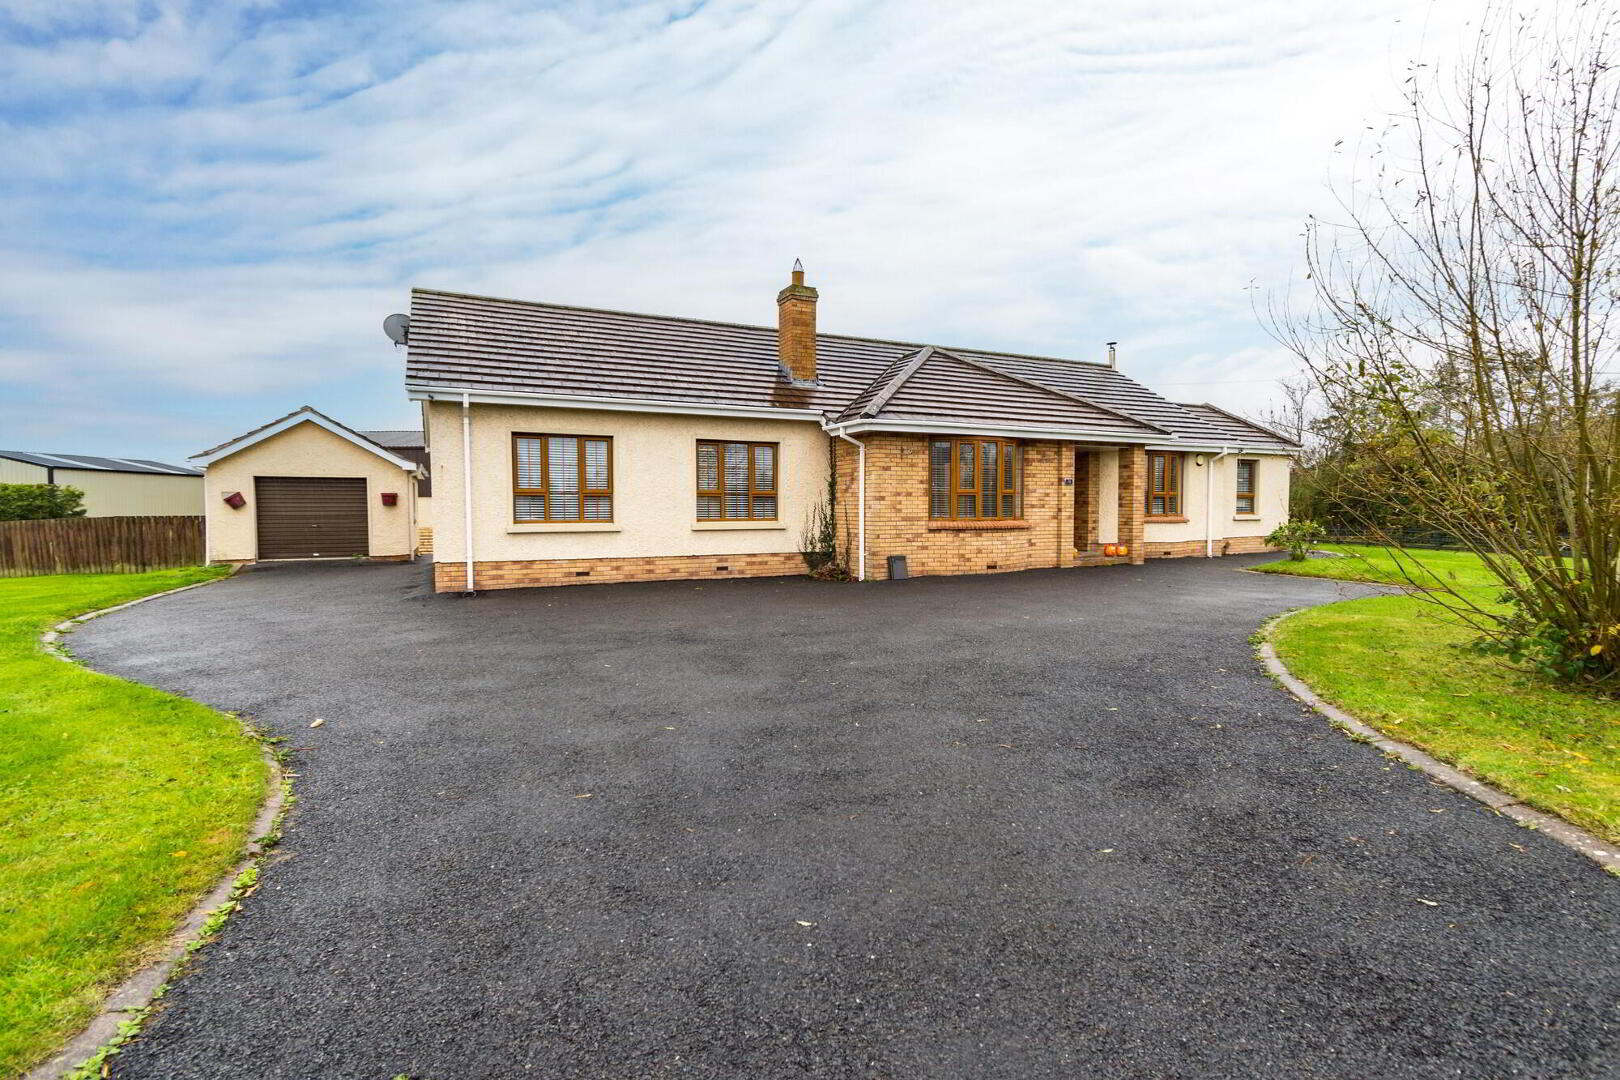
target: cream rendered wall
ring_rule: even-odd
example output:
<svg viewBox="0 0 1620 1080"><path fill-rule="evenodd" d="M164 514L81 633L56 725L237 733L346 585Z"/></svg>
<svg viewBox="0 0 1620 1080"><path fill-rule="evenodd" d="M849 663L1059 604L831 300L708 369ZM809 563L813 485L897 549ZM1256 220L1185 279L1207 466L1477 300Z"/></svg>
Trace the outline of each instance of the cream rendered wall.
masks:
<svg viewBox="0 0 1620 1080"><path fill-rule="evenodd" d="M1265 536L1287 519L1291 459L1282 455L1233 454L1214 461L1215 455L1187 453L1184 457L1182 492L1183 515L1189 519L1183 523L1145 522L1144 536L1147 543L1168 543L1204 540L1206 536L1206 473L1213 471L1214 513L1212 535L1216 541L1229 537ZM1235 514L1237 457L1258 460L1256 515L1240 518ZM1195 463L1200 456L1205 461L1201 467Z"/></svg>
<svg viewBox="0 0 1620 1080"><path fill-rule="evenodd" d="M1097 452L1094 460L1100 464L1099 477L1099 520L1098 543L1117 543L1119 534L1118 490L1119 480L1119 451L1114 448L1106 448Z"/></svg>
<svg viewBox="0 0 1620 1080"><path fill-rule="evenodd" d="M416 523L418 527L432 527L434 523L432 515L432 508L433 500L431 496L416 496Z"/></svg>
<svg viewBox="0 0 1620 1080"><path fill-rule="evenodd" d="M36 484L48 482L48 470L41 466L0 458L0 483L17 484Z"/></svg>
<svg viewBox="0 0 1620 1080"><path fill-rule="evenodd" d="M200 515L203 511L203 478L194 476L125 473L58 468L54 471L56 484L78 488L85 492L84 504L88 516Z"/></svg>
<svg viewBox="0 0 1620 1080"><path fill-rule="evenodd" d="M826 497L830 467L827 436L814 421L742 419L628 412L473 404L472 408L474 555L477 562L794 552L798 550L809 511ZM615 520L611 523L513 525L511 436L515 433L611 436ZM696 442L701 439L779 442L778 469L779 516L777 522L697 522L695 492ZM435 514L435 561L452 562L465 560L461 415L460 403L433 402L427 412L428 442L432 449Z"/></svg>
<svg viewBox="0 0 1620 1080"><path fill-rule="evenodd" d="M255 476L364 477L367 481L367 502L370 554L375 557L409 555L414 551L413 478L399 467L312 423L306 421L208 465L204 475L209 561L245 561L257 559ZM248 502L235 511L223 502L225 495L238 490ZM399 494L397 506L382 506L379 493L392 491Z"/></svg>

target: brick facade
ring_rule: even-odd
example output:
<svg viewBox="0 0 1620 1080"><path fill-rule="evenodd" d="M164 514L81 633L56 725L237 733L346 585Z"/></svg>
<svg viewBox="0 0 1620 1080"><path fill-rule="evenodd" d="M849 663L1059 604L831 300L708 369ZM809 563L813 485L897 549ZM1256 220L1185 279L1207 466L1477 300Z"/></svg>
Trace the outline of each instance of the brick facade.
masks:
<svg viewBox="0 0 1620 1080"><path fill-rule="evenodd" d="M475 562L475 589L479 590L544 586L600 584L615 582L785 576L803 574L806 568L802 555L796 551L787 553L685 556L610 559L539 560ZM439 592L459 592L466 588L465 563L441 562L434 564L435 590Z"/></svg>
<svg viewBox="0 0 1620 1080"><path fill-rule="evenodd" d="M1196 540L1172 542L1160 542L1148 541L1144 546L1146 558L1202 557L1205 553L1206 541ZM1214 556L1270 552L1279 551L1283 549L1266 544L1264 537L1258 536L1217 538L1213 542Z"/></svg>
<svg viewBox="0 0 1620 1080"><path fill-rule="evenodd" d="M1076 458L1072 444L1047 441L1026 442L1023 451L1023 520L975 522L937 521L929 519L929 436L872 432L861 437L867 453L866 579L888 578L887 556L904 554L912 576L1001 572L1122 561L1102 558L1099 551L1076 550L1075 492L1080 481L1075 472ZM834 443L839 550L853 571L858 560L858 449L840 439ZM1096 536L1095 513L1088 513L1089 523L1080 526ZM1087 483L1096 483L1094 468Z"/></svg>
<svg viewBox="0 0 1620 1080"><path fill-rule="evenodd" d="M1124 447L1119 450L1118 507L1118 542L1128 546L1130 563L1139 565L1144 562L1144 525L1146 469L1146 453L1143 447Z"/></svg>

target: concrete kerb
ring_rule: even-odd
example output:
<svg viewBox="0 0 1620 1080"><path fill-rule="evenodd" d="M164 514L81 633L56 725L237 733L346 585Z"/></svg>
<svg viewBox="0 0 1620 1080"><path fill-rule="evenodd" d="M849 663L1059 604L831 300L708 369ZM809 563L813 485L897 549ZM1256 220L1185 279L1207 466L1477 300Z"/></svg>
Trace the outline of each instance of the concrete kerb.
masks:
<svg viewBox="0 0 1620 1080"><path fill-rule="evenodd" d="M1620 874L1620 849L1583 829L1557 817L1529 807L1518 798L1485 783L1407 743L1397 741L1320 697L1284 665L1269 639L1275 627L1292 613L1286 613L1264 624L1257 653L1264 666L1292 695L1352 736L1428 774L1433 779L1478 800L1496 812L1509 817L1590 858L1611 873Z"/></svg>
<svg viewBox="0 0 1620 1080"><path fill-rule="evenodd" d="M204 936L204 926L215 912L232 900L238 879L264 857L266 841L274 835L288 800L285 774L276 755L261 741L262 753L268 769L267 796L249 830L243 856L190 911L162 947L156 958L140 967L106 996L97 1015L53 1056L22 1075L22 1080L53 1080L71 1073L126 1034L124 1025L143 1016L173 975L177 966ZM61 648L61 637L86 621L132 606L215 583L222 577L158 593L68 619L40 636L45 653L74 664L78 662ZM243 728L257 740L261 735L244 721Z"/></svg>

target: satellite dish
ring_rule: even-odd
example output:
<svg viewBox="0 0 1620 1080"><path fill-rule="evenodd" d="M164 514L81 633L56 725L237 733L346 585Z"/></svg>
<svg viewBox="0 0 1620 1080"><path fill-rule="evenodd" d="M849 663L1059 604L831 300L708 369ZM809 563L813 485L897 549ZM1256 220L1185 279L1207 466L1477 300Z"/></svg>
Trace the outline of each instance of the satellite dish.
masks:
<svg viewBox="0 0 1620 1080"><path fill-rule="evenodd" d="M396 346L407 343L409 330L410 319L408 315L397 313L386 317L383 324L384 332Z"/></svg>

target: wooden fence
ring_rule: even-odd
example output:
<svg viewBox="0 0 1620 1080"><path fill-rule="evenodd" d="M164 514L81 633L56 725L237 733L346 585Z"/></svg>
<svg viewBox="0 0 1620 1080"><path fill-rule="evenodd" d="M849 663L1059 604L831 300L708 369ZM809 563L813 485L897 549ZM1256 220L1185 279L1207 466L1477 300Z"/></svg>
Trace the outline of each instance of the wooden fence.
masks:
<svg viewBox="0 0 1620 1080"><path fill-rule="evenodd" d="M204 562L204 529L202 516L131 516L123 517L90 517L0 522L0 577L79 572L128 572L198 564Z"/></svg>

